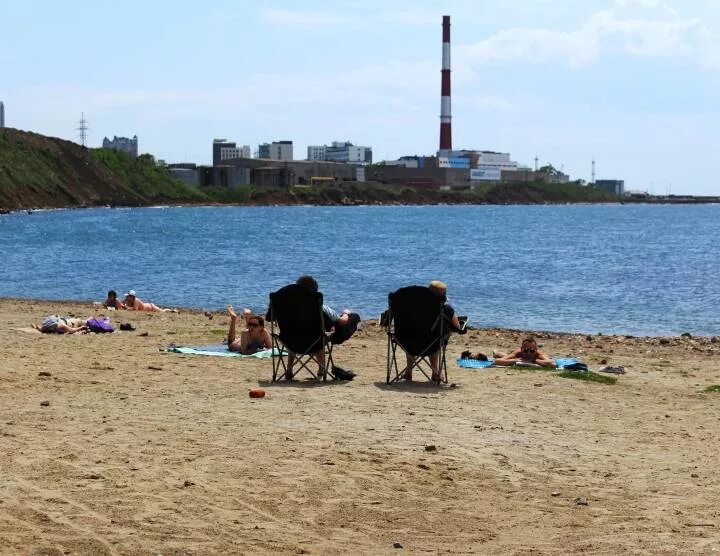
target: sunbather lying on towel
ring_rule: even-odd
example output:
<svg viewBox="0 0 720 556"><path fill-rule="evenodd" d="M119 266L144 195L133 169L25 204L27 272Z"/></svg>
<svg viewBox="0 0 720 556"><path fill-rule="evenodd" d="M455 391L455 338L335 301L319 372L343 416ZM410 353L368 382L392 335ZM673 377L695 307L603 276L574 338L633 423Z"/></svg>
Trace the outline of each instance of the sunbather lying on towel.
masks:
<svg viewBox="0 0 720 556"><path fill-rule="evenodd" d="M52 333L67 334L84 333L88 331L87 323L87 319L74 318L57 316L58 315L50 315L43 319L40 326L33 326L37 329L44 333Z"/></svg>
<svg viewBox="0 0 720 556"><path fill-rule="evenodd" d="M554 368L557 366L555 361L547 356L546 354L538 349L536 340L532 337L527 337L522 341L521 348L509 354L505 354L497 352L494 353L494 365L503 366L526 363L535 364L545 367Z"/></svg>
<svg viewBox="0 0 720 556"><path fill-rule="evenodd" d="M163 308L149 302L144 302L137 297L134 290L129 290L126 295L123 303L128 310L131 310L147 312L172 312L177 313L177 309Z"/></svg>
<svg viewBox="0 0 720 556"><path fill-rule="evenodd" d="M248 355L272 348L272 343L270 335L264 327L264 320L262 316L244 313L246 328L242 330L239 340L236 335L237 315L232 306L228 306L228 314L230 317L230 322L227 341L229 350Z"/></svg>

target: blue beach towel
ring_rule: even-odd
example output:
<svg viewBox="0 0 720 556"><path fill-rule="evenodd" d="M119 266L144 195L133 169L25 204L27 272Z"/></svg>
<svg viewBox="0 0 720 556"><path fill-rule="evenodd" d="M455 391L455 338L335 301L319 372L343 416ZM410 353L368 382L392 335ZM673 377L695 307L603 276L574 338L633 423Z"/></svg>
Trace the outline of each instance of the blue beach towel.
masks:
<svg viewBox="0 0 720 556"><path fill-rule="evenodd" d="M175 353L211 356L230 357L253 358L260 359L269 358L275 355L279 355L278 350L267 349L248 355L237 352L229 351L226 344L214 344L202 346L188 346L184 347L180 346L171 345L164 351Z"/></svg>
<svg viewBox="0 0 720 556"><path fill-rule="evenodd" d="M487 368L492 366L494 362L491 357L489 361L483 361L472 359L464 359L458 358L456 361L458 365L463 368ZM555 358L558 368L561 369L568 365L569 365L579 362L574 358Z"/></svg>

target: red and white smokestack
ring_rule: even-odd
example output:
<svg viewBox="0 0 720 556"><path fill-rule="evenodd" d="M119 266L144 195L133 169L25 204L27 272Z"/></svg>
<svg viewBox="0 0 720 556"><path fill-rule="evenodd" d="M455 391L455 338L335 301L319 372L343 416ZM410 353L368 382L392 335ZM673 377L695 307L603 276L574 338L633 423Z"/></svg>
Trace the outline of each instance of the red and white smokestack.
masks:
<svg viewBox="0 0 720 556"><path fill-rule="evenodd" d="M450 67L450 16L443 16L442 49L441 92L440 138L440 143L438 156L449 156L452 146L451 117L451 90Z"/></svg>

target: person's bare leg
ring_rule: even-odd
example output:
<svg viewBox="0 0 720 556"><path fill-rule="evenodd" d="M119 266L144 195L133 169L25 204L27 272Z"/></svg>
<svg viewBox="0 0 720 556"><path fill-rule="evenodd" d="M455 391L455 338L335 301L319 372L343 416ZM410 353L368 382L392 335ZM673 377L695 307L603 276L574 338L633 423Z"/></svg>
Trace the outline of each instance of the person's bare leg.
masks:
<svg viewBox="0 0 720 556"><path fill-rule="evenodd" d="M442 378L439 371L439 361L440 351L437 351L429 356L429 359L432 371L431 380L439 382Z"/></svg>
<svg viewBox="0 0 720 556"><path fill-rule="evenodd" d="M292 370L295 362L295 358L293 354L292 353L288 353L287 360L287 367L285 372L285 376L286 380L293 380L293 372Z"/></svg>
<svg viewBox="0 0 720 556"><path fill-rule="evenodd" d="M321 350L316 353L314 357L318 364L318 378L323 378L325 371L325 354L324 350Z"/></svg>
<svg viewBox="0 0 720 556"><path fill-rule="evenodd" d="M412 380L412 370L416 360L416 358L410 354L406 353L406 366L401 374L402 378L408 380Z"/></svg>
<svg viewBox="0 0 720 556"><path fill-rule="evenodd" d="M230 318L230 322L229 326L227 344L229 349L236 339L236 329L237 315L235 312L233 307L229 304L227 311Z"/></svg>

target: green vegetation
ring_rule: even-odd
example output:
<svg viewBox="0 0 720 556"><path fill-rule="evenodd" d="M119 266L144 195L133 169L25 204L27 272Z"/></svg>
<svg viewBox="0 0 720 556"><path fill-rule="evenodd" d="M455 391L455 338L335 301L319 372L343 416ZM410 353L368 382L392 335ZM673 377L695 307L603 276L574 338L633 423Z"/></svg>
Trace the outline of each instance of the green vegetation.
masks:
<svg viewBox="0 0 720 556"><path fill-rule="evenodd" d="M558 373L558 377L581 380L606 384L615 384L618 378L598 374L593 372L581 372L565 370Z"/></svg>
<svg viewBox="0 0 720 556"><path fill-rule="evenodd" d="M720 393L720 385L713 385L706 387L703 391L706 393Z"/></svg>
<svg viewBox="0 0 720 556"><path fill-rule="evenodd" d="M40 207L71 207L109 205L137 206L164 203L220 203L248 205L299 204L322 205L395 204L525 204L615 202L621 201L617 196L576 183L560 184L536 183L489 184L450 190L379 183L340 182L283 188L252 186L194 188L173 177L167 168L158 166L150 154L135 158L125 153L103 149L88 149L72 142L13 129L1 129L0 134L0 210ZM546 174L558 173L551 167L547 167Z"/></svg>
<svg viewBox="0 0 720 556"><path fill-rule="evenodd" d="M154 156L147 154L140 155L136 158L126 153L108 149L94 149L90 151L92 155L117 177L149 201L185 201L189 200L198 201L208 200L207 195L195 189L172 177L167 168L157 166Z"/></svg>

